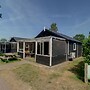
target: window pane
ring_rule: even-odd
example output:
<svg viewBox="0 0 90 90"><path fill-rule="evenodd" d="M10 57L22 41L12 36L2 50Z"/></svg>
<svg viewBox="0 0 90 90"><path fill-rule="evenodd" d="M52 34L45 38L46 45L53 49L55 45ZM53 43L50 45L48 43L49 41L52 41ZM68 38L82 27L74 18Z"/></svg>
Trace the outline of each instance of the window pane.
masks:
<svg viewBox="0 0 90 90"><path fill-rule="evenodd" d="M49 42L44 42L44 55L49 55Z"/></svg>
<svg viewBox="0 0 90 90"><path fill-rule="evenodd" d="M42 43L41 42L41 47L40 51L41 51L40 53L42 54Z"/></svg>
<svg viewBox="0 0 90 90"><path fill-rule="evenodd" d="M74 43L73 46L73 50L76 50L76 43Z"/></svg>
<svg viewBox="0 0 90 90"><path fill-rule="evenodd" d="M40 54L40 42L38 42L37 45L37 54Z"/></svg>

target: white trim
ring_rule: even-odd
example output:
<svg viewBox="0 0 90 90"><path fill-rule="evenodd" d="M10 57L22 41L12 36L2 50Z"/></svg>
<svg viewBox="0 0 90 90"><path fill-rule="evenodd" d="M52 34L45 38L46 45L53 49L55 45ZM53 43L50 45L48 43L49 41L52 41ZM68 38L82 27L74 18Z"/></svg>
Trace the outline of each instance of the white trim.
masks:
<svg viewBox="0 0 90 90"><path fill-rule="evenodd" d="M17 52L19 52L19 42L17 42Z"/></svg>
<svg viewBox="0 0 90 90"><path fill-rule="evenodd" d="M37 40L35 43L35 59L36 61L37 49Z"/></svg>
<svg viewBox="0 0 90 90"><path fill-rule="evenodd" d="M23 60L25 57L25 42L23 42Z"/></svg>
<svg viewBox="0 0 90 90"><path fill-rule="evenodd" d="M40 42L42 43L42 54L40 55L44 55L44 42Z"/></svg>
<svg viewBox="0 0 90 90"><path fill-rule="evenodd" d="M76 50L76 43L73 43L73 50Z"/></svg>
<svg viewBox="0 0 90 90"><path fill-rule="evenodd" d="M45 40L46 39L47 40L51 38L51 37L55 39L63 40L67 40L66 39L53 36L47 36L43 37L39 37L34 40Z"/></svg>
<svg viewBox="0 0 90 90"><path fill-rule="evenodd" d="M38 54L37 55L41 56L50 57L50 55L46 55Z"/></svg>
<svg viewBox="0 0 90 90"><path fill-rule="evenodd" d="M50 44L49 48L50 46L50 66L52 66L52 38L51 36L50 42L49 46Z"/></svg>

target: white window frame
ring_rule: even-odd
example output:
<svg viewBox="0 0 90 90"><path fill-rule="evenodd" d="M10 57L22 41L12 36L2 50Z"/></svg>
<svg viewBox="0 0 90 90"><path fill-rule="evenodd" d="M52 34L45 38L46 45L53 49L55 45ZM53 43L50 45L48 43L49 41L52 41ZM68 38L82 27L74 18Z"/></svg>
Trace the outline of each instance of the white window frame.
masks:
<svg viewBox="0 0 90 90"><path fill-rule="evenodd" d="M44 55L44 42L49 42L49 41L43 41L43 42L41 42L39 41L37 42L37 45L38 45L38 43L40 43L40 54L37 53L37 55L41 55L41 56L50 56L50 51L49 51L49 55ZM42 43L42 51L41 51L41 43ZM39 50L37 49L37 50ZM50 47L49 47L50 48ZM41 53L42 52L42 53Z"/></svg>
<svg viewBox="0 0 90 90"><path fill-rule="evenodd" d="M37 51L37 56L38 55L42 55L41 52L41 42L38 42L37 41L37 45L38 46L38 44L39 43L40 43L40 54L38 54L38 52L39 51ZM38 48L39 47L37 47L37 50L39 49Z"/></svg>
<svg viewBox="0 0 90 90"><path fill-rule="evenodd" d="M44 42L48 42L50 44L49 41L44 41L43 44L43 55L45 56L49 56L50 54L50 50L48 52L48 55L45 55L44 52L44 48L45 50L44 46ZM50 45L49 45L49 49L50 49Z"/></svg>
<svg viewBox="0 0 90 90"><path fill-rule="evenodd" d="M76 50L76 43L73 43L73 50Z"/></svg>

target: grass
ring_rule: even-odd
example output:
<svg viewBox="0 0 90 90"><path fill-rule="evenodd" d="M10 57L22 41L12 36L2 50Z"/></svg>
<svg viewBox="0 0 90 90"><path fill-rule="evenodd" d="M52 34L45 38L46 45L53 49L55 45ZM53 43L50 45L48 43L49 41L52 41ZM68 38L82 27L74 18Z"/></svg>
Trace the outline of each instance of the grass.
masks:
<svg viewBox="0 0 90 90"><path fill-rule="evenodd" d="M35 62L35 58L31 57L28 59L30 62Z"/></svg>
<svg viewBox="0 0 90 90"><path fill-rule="evenodd" d="M59 77L60 75L60 73L55 73L55 72L49 75L50 80L51 79L55 79Z"/></svg>
<svg viewBox="0 0 90 90"><path fill-rule="evenodd" d="M84 80L84 58L80 58L75 61L73 61L73 62L70 66L69 70L73 73L74 73L76 78L81 79L83 82Z"/></svg>
<svg viewBox="0 0 90 90"><path fill-rule="evenodd" d="M11 58L13 59L5 60L7 59L0 60L0 64L11 63L12 62L21 61L21 59Z"/></svg>
<svg viewBox="0 0 90 90"><path fill-rule="evenodd" d="M85 89L86 86L82 80L83 78L83 67L81 63L82 61L83 63L83 58L79 58L75 60L68 63L67 62L65 66L63 63L62 67L58 65L57 67L51 68L43 68L29 64L26 64L22 65L19 67L13 70L16 75L18 79L20 79L25 82L31 85L32 86L32 90L66 90L68 89L66 88L71 88L67 90L86 90ZM63 88L64 86L64 89ZM77 89L74 89L75 88Z"/></svg>
<svg viewBox="0 0 90 90"><path fill-rule="evenodd" d="M0 53L0 56L4 56L5 54L4 53Z"/></svg>
<svg viewBox="0 0 90 90"><path fill-rule="evenodd" d="M39 70L33 66L28 64L26 64L22 65L22 66L18 68L19 69L14 71L20 76L20 78L26 82L30 82L30 83L37 79L39 75Z"/></svg>
<svg viewBox="0 0 90 90"><path fill-rule="evenodd" d="M36 88L37 84L38 83L39 85L41 81L42 83L42 79L40 78L41 74L42 73L38 70L40 69L35 66L29 64L25 64L23 65L13 71L17 74L18 78L19 78L25 82L26 82L33 86L33 90L35 86ZM40 82L38 82L38 81L39 81Z"/></svg>

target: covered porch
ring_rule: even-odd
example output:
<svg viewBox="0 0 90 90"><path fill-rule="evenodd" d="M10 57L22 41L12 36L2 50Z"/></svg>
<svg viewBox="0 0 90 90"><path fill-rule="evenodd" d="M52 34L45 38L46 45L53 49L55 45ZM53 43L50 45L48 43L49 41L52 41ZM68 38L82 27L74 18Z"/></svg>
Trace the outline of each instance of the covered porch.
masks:
<svg viewBox="0 0 90 90"><path fill-rule="evenodd" d="M62 62L66 61L67 53L66 55L67 51L66 49L65 46L66 48L66 43L65 39L52 36L48 36L44 37L41 37L36 39L36 62L39 63L49 66L52 66Z"/></svg>
<svg viewBox="0 0 90 90"><path fill-rule="evenodd" d="M66 55L67 51L65 47L66 46L66 42L65 39L60 38L52 36L46 36L48 37L43 37L32 39L28 41L27 40L19 41L17 44L17 50L18 54L22 57L21 58L25 59L27 57L34 57L36 62L39 63L49 66L52 66L59 63L66 61L67 53Z"/></svg>
<svg viewBox="0 0 90 90"><path fill-rule="evenodd" d="M28 40L30 41L25 40L23 41L21 41L17 42L17 51L21 58L23 58L23 59L27 57L35 57L35 41L33 40Z"/></svg>
<svg viewBox="0 0 90 90"><path fill-rule="evenodd" d="M34 57L36 62L39 63L44 64L50 66L51 66L52 61L51 63L52 58L51 60L52 56L52 39L49 35L48 37L35 38L30 40L24 40L17 42L17 51L18 53L21 57L22 58L24 59L28 57Z"/></svg>

